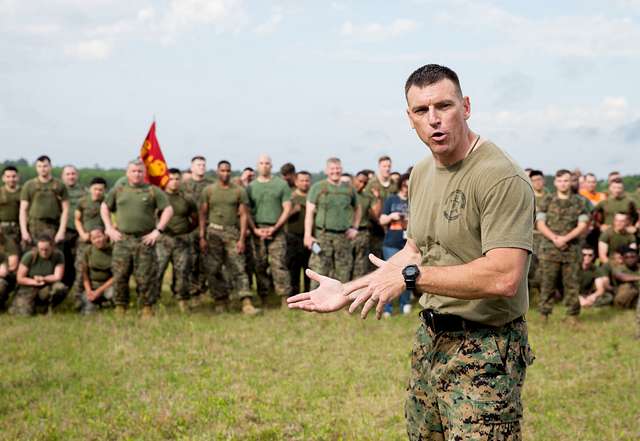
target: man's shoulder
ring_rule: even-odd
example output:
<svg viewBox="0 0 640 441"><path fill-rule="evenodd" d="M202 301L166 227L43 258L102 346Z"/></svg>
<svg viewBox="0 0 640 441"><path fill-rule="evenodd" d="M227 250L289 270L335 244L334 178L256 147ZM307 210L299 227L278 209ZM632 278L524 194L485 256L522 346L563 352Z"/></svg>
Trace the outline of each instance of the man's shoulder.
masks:
<svg viewBox="0 0 640 441"><path fill-rule="evenodd" d="M490 182L492 181L497 182L509 177L518 177L522 179L530 185L530 180L522 168L518 165L516 161L501 148L491 141L487 140L477 151L479 162L478 160L477 172Z"/></svg>

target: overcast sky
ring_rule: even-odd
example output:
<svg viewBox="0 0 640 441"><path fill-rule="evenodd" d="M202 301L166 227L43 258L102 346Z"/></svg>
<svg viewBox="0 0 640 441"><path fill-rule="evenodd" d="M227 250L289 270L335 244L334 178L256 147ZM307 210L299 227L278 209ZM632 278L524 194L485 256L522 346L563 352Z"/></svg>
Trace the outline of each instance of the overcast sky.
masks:
<svg viewBox="0 0 640 441"><path fill-rule="evenodd" d="M551 172L560 167L576 167L602 175L612 169L637 174L640 160L640 0L527 2L475 0L340 1L146 0L0 0L0 159L33 158L47 152L57 164L122 166L137 153L155 114L159 141L170 166L186 167L193 154L205 154L212 164L225 157L237 168L253 164L261 151L271 153L276 167L287 161L316 172L328 156L339 155L349 171L375 166L375 158L384 153L393 156L394 168L403 170L428 153L406 122L403 82L414 69L426 63L440 63L455 69L472 104L471 127L507 150L523 167L530 166Z"/></svg>

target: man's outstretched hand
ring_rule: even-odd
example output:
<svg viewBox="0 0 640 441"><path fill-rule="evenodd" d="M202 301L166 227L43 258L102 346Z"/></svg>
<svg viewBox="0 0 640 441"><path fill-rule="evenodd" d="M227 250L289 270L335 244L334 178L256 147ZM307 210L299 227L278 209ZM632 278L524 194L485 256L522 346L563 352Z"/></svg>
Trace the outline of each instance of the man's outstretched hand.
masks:
<svg viewBox="0 0 640 441"><path fill-rule="evenodd" d="M306 273L309 278L315 281L319 282L319 287L309 292L292 296L287 299L288 305L290 309L300 309L305 311L325 313L334 312L343 308L351 301L349 297L345 296L343 283L339 281L319 274L307 268Z"/></svg>

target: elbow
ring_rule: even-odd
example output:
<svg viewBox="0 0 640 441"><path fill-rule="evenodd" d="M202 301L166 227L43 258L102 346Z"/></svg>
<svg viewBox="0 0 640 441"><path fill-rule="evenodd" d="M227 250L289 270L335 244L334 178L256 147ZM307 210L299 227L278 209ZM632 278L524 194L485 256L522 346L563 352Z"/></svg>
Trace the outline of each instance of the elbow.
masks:
<svg viewBox="0 0 640 441"><path fill-rule="evenodd" d="M511 298L515 297L518 291L520 284L520 278L512 274L506 274L497 278L495 285L494 294L500 297Z"/></svg>

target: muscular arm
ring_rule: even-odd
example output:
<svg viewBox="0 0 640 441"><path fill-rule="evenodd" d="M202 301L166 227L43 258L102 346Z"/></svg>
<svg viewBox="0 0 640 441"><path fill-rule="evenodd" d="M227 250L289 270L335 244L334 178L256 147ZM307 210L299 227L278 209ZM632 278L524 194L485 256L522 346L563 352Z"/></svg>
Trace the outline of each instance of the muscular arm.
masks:
<svg viewBox="0 0 640 441"><path fill-rule="evenodd" d="M28 217L29 201L21 200L19 210L19 222L22 238L25 241L30 241L30 238L28 228Z"/></svg>
<svg viewBox="0 0 640 441"><path fill-rule="evenodd" d="M204 202L200 205L199 214L199 238L202 239L206 238L206 227L207 215L209 210L209 206L208 202Z"/></svg>
<svg viewBox="0 0 640 441"><path fill-rule="evenodd" d="M577 226L568 233L566 235L562 236L565 242L569 242L577 237L581 235L586 231L588 227L588 223L586 222L578 222Z"/></svg>
<svg viewBox="0 0 640 441"><path fill-rule="evenodd" d="M64 273L64 264L60 264L55 266L53 274L48 275L43 277L44 281L48 283L53 283L61 281L63 277Z"/></svg>
<svg viewBox="0 0 640 441"><path fill-rule="evenodd" d="M242 203L239 206L240 236L240 240L244 241L246 236L248 227L249 219L248 209L246 205Z"/></svg>
<svg viewBox="0 0 640 441"><path fill-rule="evenodd" d="M543 220L538 220L536 223L536 227L543 235L546 238L553 242L558 236L558 235L551 230L546 224L547 223Z"/></svg>
<svg viewBox="0 0 640 441"><path fill-rule="evenodd" d="M63 200L61 204L62 206L62 211L60 217L60 225L56 236L62 241L64 237L66 230L68 219L70 207L70 200Z"/></svg>
<svg viewBox="0 0 640 441"><path fill-rule="evenodd" d="M16 280L18 285L38 287L43 285L43 283L36 281L34 278L28 277L28 272L29 270L27 266L21 263L20 262L17 273L17 278Z"/></svg>
<svg viewBox="0 0 640 441"><path fill-rule="evenodd" d="M166 226L172 217L173 215L173 207L169 205L167 205L162 211L160 218L156 227L159 230L164 230Z"/></svg>
<svg viewBox="0 0 640 441"><path fill-rule="evenodd" d="M307 201L306 204L306 209L304 223L304 241L305 245L309 248L311 247L311 243L314 239L313 234L313 230L314 218L316 206L313 202Z"/></svg>
<svg viewBox="0 0 640 441"><path fill-rule="evenodd" d="M624 283L629 282L635 282L640 281L640 276L622 273L623 272L618 272L614 271L613 273L613 277L617 280Z"/></svg>
<svg viewBox="0 0 640 441"><path fill-rule="evenodd" d="M78 231L79 237L83 240L81 241L86 241L88 237L88 232L85 230L81 220L82 219L82 215L81 211L76 209L74 213L74 223L77 233Z"/></svg>
<svg viewBox="0 0 640 441"><path fill-rule="evenodd" d="M356 229L357 230L360 224L361 219L363 214L362 211L362 207L358 204L356 204L354 212L353 219L352 228Z"/></svg>
<svg viewBox="0 0 640 441"><path fill-rule="evenodd" d="M282 212L273 228L274 228L274 232L278 230L285 224L288 219L290 215L292 205L290 200L289 200L282 203L282 208L283 208Z"/></svg>
<svg viewBox="0 0 640 441"><path fill-rule="evenodd" d="M609 246L606 242L599 241L598 244L598 257L600 261L601 264L607 263L609 259L608 258L608 250Z"/></svg>
<svg viewBox="0 0 640 441"><path fill-rule="evenodd" d="M111 220L111 212L109 208L105 202L102 202L100 208L100 214L103 222L105 226L105 230L108 231L114 229L114 227Z"/></svg>

